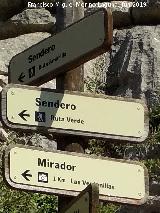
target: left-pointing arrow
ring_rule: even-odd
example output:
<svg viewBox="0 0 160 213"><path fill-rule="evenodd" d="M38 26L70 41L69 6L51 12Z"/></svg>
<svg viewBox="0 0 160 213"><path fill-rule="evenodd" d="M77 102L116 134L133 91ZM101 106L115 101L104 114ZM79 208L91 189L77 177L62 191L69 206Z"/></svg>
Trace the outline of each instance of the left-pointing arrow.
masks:
<svg viewBox="0 0 160 213"><path fill-rule="evenodd" d="M30 115L29 114L25 114L25 112L28 110L24 110L18 114L23 120L27 121L27 118L26 120L25 116L30 117Z"/></svg>
<svg viewBox="0 0 160 213"><path fill-rule="evenodd" d="M27 177L32 177L32 175L28 173L30 170L27 170L21 174L27 181L29 181L31 180Z"/></svg>
<svg viewBox="0 0 160 213"><path fill-rule="evenodd" d="M23 80L25 76L23 72L22 72L19 77L18 80L18 81L23 83L24 81Z"/></svg>

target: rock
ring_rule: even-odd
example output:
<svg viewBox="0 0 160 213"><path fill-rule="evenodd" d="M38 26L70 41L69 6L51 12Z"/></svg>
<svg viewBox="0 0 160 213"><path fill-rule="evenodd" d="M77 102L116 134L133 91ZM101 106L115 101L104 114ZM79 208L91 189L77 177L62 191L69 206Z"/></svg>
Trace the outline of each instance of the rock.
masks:
<svg viewBox="0 0 160 213"><path fill-rule="evenodd" d="M19 13L24 7L23 1L21 0L13 0L15 1L7 0L1 0L0 3L0 21L4 21L11 17L15 14Z"/></svg>
<svg viewBox="0 0 160 213"><path fill-rule="evenodd" d="M145 212L149 213L153 213L154 210L155 212L156 213L157 212L158 213L160 209L160 196L149 196L149 200L148 198L147 202L142 209L143 209L143 212L141 213L147 213Z"/></svg>
<svg viewBox="0 0 160 213"><path fill-rule="evenodd" d="M149 189L149 193L151 196L155 196L156 195L160 196L160 182L156 181L152 181L150 184Z"/></svg>
<svg viewBox="0 0 160 213"><path fill-rule="evenodd" d="M150 159L158 159L159 158L160 148L160 144L158 143L154 143L156 144L150 144L150 146L148 150L147 158ZM160 171L157 171L157 175L160 175Z"/></svg>
<svg viewBox="0 0 160 213"><path fill-rule="evenodd" d="M47 135L51 137L49 138L43 135L37 134L36 133L34 134L30 137L30 136L25 139L26 140L26 144L33 146L40 147L45 149L49 149L50 151L58 149L57 148L57 143L51 138L53 137L49 135Z"/></svg>
<svg viewBox="0 0 160 213"><path fill-rule="evenodd" d="M160 74L160 28L157 24L157 26L145 26L142 28L141 26L137 26L130 29L116 30L114 32L114 39L112 48L111 52L107 54L106 60L108 61L107 66L107 85L106 92L108 95L127 96L125 97L140 98L146 100L149 107L159 102L159 98Z"/></svg>
<svg viewBox="0 0 160 213"><path fill-rule="evenodd" d="M11 19L14 23L31 24L31 25L34 24L38 24L42 25L51 23L55 23L55 18L51 16L50 12L49 12L43 8L39 9L27 9L23 11L23 12L16 15L11 18Z"/></svg>
<svg viewBox="0 0 160 213"><path fill-rule="evenodd" d="M56 79L54 79L50 81L38 87L45 88L56 89Z"/></svg>
<svg viewBox="0 0 160 213"><path fill-rule="evenodd" d="M8 76L4 75L0 75L0 92L1 92L4 86L7 85L8 81ZM7 72L7 74L8 74L8 73Z"/></svg>
<svg viewBox="0 0 160 213"><path fill-rule="evenodd" d="M8 82L8 76L6 75L0 75L0 87L4 87Z"/></svg>
<svg viewBox="0 0 160 213"><path fill-rule="evenodd" d="M0 24L0 39L5 39L13 37L17 37L17 36L29 33L40 32L45 32L54 33L56 29L55 26L55 18L52 16L51 16L50 12L46 10L43 8L39 9L27 9L20 13L14 16L9 20L6 22Z"/></svg>
<svg viewBox="0 0 160 213"><path fill-rule="evenodd" d="M16 15L11 18L11 21L13 21L13 23L20 24L28 25L28 27L39 24L39 25L43 25L41 26L48 24L55 24L55 20L56 21L54 17L52 16L51 16L50 12L44 9L45 8L41 8L39 9L25 9L23 12Z"/></svg>
<svg viewBox="0 0 160 213"><path fill-rule="evenodd" d="M5 40L1 40L0 43L0 74L4 74L5 76L8 72L8 69L9 63L12 57L30 47L34 44L35 44L46 38L50 36L50 34L48 33L34 33L30 34L22 35L21 36L14 38L7 39Z"/></svg>
<svg viewBox="0 0 160 213"><path fill-rule="evenodd" d="M15 1L7 0L1 0L0 3L0 21L5 21L10 18L14 15L19 13L22 12L23 9L29 6L28 2L29 3L30 2L34 3L34 6L36 2L37 4L37 0L31 0L33 1L25 0L13 0ZM43 7L47 9L51 10L53 6L53 0L39 0L38 3L43 3ZM47 4L48 2L49 4L49 5ZM33 7L31 8L36 8L34 7Z"/></svg>
<svg viewBox="0 0 160 213"><path fill-rule="evenodd" d="M8 135L6 131L4 129L0 128L0 141L7 141L8 139Z"/></svg>
<svg viewBox="0 0 160 213"><path fill-rule="evenodd" d="M127 206L122 206L118 212L116 213L159 213L160 211L159 212L160 206L160 197L158 196L149 196L149 198L146 203L140 206L129 206L125 205Z"/></svg>

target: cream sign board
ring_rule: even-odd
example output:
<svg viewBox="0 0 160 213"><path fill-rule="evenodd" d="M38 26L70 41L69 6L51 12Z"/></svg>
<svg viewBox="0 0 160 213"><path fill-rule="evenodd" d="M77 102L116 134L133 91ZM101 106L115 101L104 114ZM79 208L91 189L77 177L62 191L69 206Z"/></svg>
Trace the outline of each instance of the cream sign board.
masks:
<svg viewBox="0 0 160 213"><path fill-rule="evenodd" d="M142 141L147 137L148 129L148 122L146 114L146 106L140 101L133 99L127 99L97 95L89 96L89 94L70 92L60 93L55 90L37 88L33 87L16 85L10 85L5 88L2 93L2 119L7 126L13 128L36 130L54 132L66 134L78 135L101 138L110 138L115 140L138 141Z"/></svg>
<svg viewBox="0 0 160 213"><path fill-rule="evenodd" d="M145 202L147 198L148 188L148 177L146 168L138 162L134 162L114 159L93 157L91 156L82 154L65 152L51 152L47 150L46 151L26 146L20 147L17 145L9 147L5 154L5 177L10 186L17 188L25 189L35 191L39 191L57 194L61 194L73 196L77 196L79 192L86 188L91 182L99 185L99 199L104 200L109 200L119 202L130 203L139 205Z"/></svg>
<svg viewBox="0 0 160 213"><path fill-rule="evenodd" d="M52 79L58 75L65 72L77 67L82 64L88 61L105 52L110 49L112 42L113 25L112 22L112 13L108 10L104 9L100 9L90 15L85 17L77 22L69 26L62 31L36 44L15 56L11 60L9 66L9 83L25 84L32 85L40 85Z"/></svg>

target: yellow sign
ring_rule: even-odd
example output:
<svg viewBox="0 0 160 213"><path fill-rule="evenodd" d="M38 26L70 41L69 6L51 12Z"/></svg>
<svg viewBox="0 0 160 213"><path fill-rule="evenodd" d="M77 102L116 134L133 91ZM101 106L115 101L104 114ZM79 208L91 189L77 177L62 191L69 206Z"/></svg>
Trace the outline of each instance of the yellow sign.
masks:
<svg viewBox="0 0 160 213"><path fill-rule="evenodd" d="M88 94L79 93L81 94L73 93L59 93L54 90L42 90L38 88L12 85L7 88L7 92L3 91L3 95L7 99L3 98L2 107L3 112L2 117L7 126L13 128L36 129L36 127L47 127L48 131L69 134L98 137L101 138L109 138L136 141L143 141L147 136L148 132L144 106L141 101L140 103L135 100L122 99L104 96L91 96L90 98Z"/></svg>
<svg viewBox="0 0 160 213"><path fill-rule="evenodd" d="M58 75L72 69L89 60L105 52L110 49L112 41L112 13L104 9L100 9L89 16L87 16L75 23L66 28L62 31L38 43L27 49L21 53L13 57L10 62L9 69L9 83L25 84L34 85L40 85L52 79Z"/></svg>
<svg viewBox="0 0 160 213"><path fill-rule="evenodd" d="M116 201L121 200L120 202L127 202L122 200L128 199L127 203L135 199L141 203L143 203L146 199L147 183L147 173L145 167L138 162L134 162L104 158L92 157L86 155L63 152L53 152L40 150L30 147L19 147L16 145L9 150L8 154L6 154L6 159L5 166L6 170L5 175L8 182L13 187L54 193L58 194L75 195L91 183L96 183L99 187L99 191L100 199L105 200L111 199ZM9 163L8 160L8 155L9 153Z"/></svg>

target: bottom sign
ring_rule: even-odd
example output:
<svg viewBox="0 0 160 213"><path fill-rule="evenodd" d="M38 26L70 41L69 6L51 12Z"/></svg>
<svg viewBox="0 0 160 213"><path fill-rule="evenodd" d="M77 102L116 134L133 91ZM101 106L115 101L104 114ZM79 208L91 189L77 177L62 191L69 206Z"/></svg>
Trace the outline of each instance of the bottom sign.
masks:
<svg viewBox="0 0 160 213"><path fill-rule="evenodd" d="M39 191L48 193L69 195L72 196L77 196L85 187L91 183L96 183L99 187L99 192L100 196L99 199L104 200L135 204L140 205L146 201L148 193L148 177L147 170L141 163L137 162L128 161L112 159L101 157L92 157L88 155L58 151L54 152L46 151L33 147L13 145L15 146L9 146L5 153L5 177L9 185L15 188L24 189L38 192Z"/></svg>
<svg viewBox="0 0 160 213"><path fill-rule="evenodd" d="M86 190L84 190L66 207L61 211L59 212L62 213L94 213L98 213L99 195L99 188L97 184L91 184L84 189Z"/></svg>

